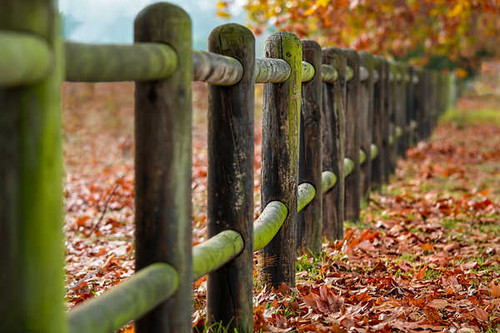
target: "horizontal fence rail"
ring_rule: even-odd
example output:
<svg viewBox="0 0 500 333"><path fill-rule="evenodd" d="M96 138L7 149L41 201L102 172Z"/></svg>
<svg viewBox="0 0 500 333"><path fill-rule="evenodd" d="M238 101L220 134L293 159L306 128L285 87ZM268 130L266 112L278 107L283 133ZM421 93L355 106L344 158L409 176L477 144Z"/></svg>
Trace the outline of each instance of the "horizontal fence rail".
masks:
<svg viewBox="0 0 500 333"><path fill-rule="evenodd" d="M166 3L152 4L139 13L134 24L134 45L99 45L59 41L57 10L52 3L25 6L11 0L0 17L19 17L15 30L8 19L0 20L0 106L8 111L0 119L0 156L9 156L0 163L0 198L0 220L6 231L0 235L0 241L17 257L1 257L6 273L1 276L0 313L8 314L0 323L2 331L79 332L110 332L135 319L137 332L187 332L191 330L192 282L207 275L207 322L243 332L253 332L253 252L258 252L259 280L269 285L295 284L295 258L308 251L319 255L323 236L330 240L342 238L344 220L359 220L360 199L368 199L370 190L379 188L395 170L396 161L411 146L430 136L440 114L453 103L454 77L388 60L368 53L330 47L322 49L318 43L284 32L271 35L266 42L266 58L255 58L255 38L248 28L235 24L225 24L213 30L209 38L209 51L191 50L191 19L180 7ZM60 83L64 80L74 82L135 81L136 197L136 273L118 286L64 314L62 310L62 232L60 226L62 163L60 94ZM208 239L193 247L191 225L191 81L201 81L210 84L209 103ZM253 222L254 90L255 83L264 83L261 215ZM24 18L33 16L52 23L50 32L36 28ZM26 172L26 164L36 169Z"/></svg>
<svg viewBox="0 0 500 333"><path fill-rule="evenodd" d="M29 34L16 32L0 31L0 45L2 45L2 55L0 58L0 86L4 87L8 87L20 85L27 85L41 80L48 75L51 69L52 62L54 61L52 53L47 42L39 37Z"/></svg>
<svg viewBox="0 0 500 333"><path fill-rule="evenodd" d="M167 45L158 43L143 43L131 45L99 45L67 42L65 43L66 65L66 80L72 82L102 82L125 81L143 81L163 79L169 77L176 69L178 65L178 58L174 49Z"/></svg>
<svg viewBox="0 0 500 333"><path fill-rule="evenodd" d="M140 43L129 45L112 44L108 45L102 45L66 42L65 46L66 56L66 80L70 82L105 82L128 81L143 81L167 78L177 68L177 58L175 52L170 46L157 43ZM243 66L234 58L204 51L194 50L192 54L193 70L193 81L200 81L215 85L228 86L238 83L243 74ZM255 68L255 83L278 83L286 81L290 73L290 66L283 59L257 58ZM327 65L322 65L320 69L322 81L332 83L337 79L337 71L334 67ZM302 61L302 82L309 82L315 74L315 68L306 61ZM366 68L360 66L360 81L368 79L369 74ZM351 67L346 67L346 82L354 76ZM115 63L109 64L110 57L114 59Z"/></svg>

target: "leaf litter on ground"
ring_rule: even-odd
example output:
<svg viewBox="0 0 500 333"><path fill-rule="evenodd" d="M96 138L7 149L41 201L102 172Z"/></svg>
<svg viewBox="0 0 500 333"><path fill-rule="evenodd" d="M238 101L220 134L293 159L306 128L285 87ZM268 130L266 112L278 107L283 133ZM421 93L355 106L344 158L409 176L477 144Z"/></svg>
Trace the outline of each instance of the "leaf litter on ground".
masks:
<svg viewBox="0 0 500 333"><path fill-rule="evenodd" d="M255 271L254 310L254 329L258 332L495 332L500 328L500 122L496 121L457 126L448 121L439 125L430 141L420 143L408 150L406 159L398 161L397 173L381 191L373 192L367 208L362 211L362 222L346 225L343 239L332 243L324 243L320 257L306 255L297 259L297 285L293 288L283 285L276 289L261 287ZM128 84L72 84L64 87L65 163L66 167L65 188L66 301L69 308L98 295L132 275L134 270L133 225L134 211L133 133L132 86ZM206 240L206 217L207 159L205 114L196 113L193 137L193 245ZM206 276L193 284L194 296L193 330L206 330ZM256 135L255 186L256 218L259 210L260 136ZM195 86L195 109L206 109L204 86ZM121 330L133 333L133 323ZM111 119L102 119L107 113Z"/></svg>

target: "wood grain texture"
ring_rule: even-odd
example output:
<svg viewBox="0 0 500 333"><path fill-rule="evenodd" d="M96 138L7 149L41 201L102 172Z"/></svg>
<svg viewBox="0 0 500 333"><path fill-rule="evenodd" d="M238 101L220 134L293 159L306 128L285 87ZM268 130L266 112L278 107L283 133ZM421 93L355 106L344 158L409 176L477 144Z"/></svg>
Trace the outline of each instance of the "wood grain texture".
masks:
<svg viewBox="0 0 500 333"><path fill-rule="evenodd" d="M345 188L344 169L345 145L345 108L346 88L345 75L346 59L343 55L341 49L332 47L323 49L322 53L323 63L336 69L337 79L332 82L323 82L323 89L322 128L322 145L323 159L322 166L324 171L330 171L334 173L337 179L336 184L332 189L323 195L323 235L331 241L343 238L343 224L345 217L345 196L344 192Z"/></svg>
<svg viewBox="0 0 500 333"><path fill-rule="evenodd" d="M257 58L256 60L255 69L256 73L255 78L255 83L280 83L285 81L289 78L290 74L290 67L286 61L282 59L270 58Z"/></svg>
<svg viewBox="0 0 500 333"><path fill-rule="evenodd" d="M291 69L290 75L285 82L278 84L265 84L264 89L264 97L262 149L262 178L261 195L262 207L266 206L270 201L278 200L284 203L288 209L288 215L278 233L259 255L259 271L261 280L264 284L277 287L283 282L290 286L295 286L296 235L297 211L298 161L302 71L302 47L299 39L291 33L281 32L270 35L266 42L266 58L280 58L286 61Z"/></svg>
<svg viewBox="0 0 500 333"><path fill-rule="evenodd" d="M135 21L135 42L166 42L176 51L178 58L178 65L174 73L166 79L156 81L136 82L135 103L135 141L136 145L135 164L136 248L136 271L156 262L165 262L171 265L177 270L179 277L179 286L174 295L147 314L135 322L135 330L140 333L147 332L187 332L191 330L192 294L192 218L191 189L192 147L191 139L192 121L191 81L193 76L191 46L191 22L189 16L179 7L165 3L158 3L147 7L139 13Z"/></svg>
<svg viewBox="0 0 500 333"><path fill-rule="evenodd" d="M209 323L221 322L224 327L241 332L253 332L253 249L254 177L253 173L254 159L254 112L255 62L255 39L251 31L245 27L237 24L226 24L216 28L211 32L208 45L209 51L234 58L240 62L243 67L243 76L237 84L230 86L221 86L211 85L209 90L208 131L208 231L210 237L229 229L237 231L242 236L245 247L238 257L208 275L207 306Z"/></svg>
<svg viewBox="0 0 500 333"><path fill-rule="evenodd" d="M322 91L321 64L321 48L317 42L310 40L302 40L303 59L312 65L315 74L311 80L302 84L301 122L299 162L299 183L307 182L313 185L316 190L316 195L306 208L302 212L298 214L297 235L297 246L298 254L308 253L309 250L316 255L321 253L322 217L322 195L321 190L322 178L321 174L322 170L322 154L321 141Z"/></svg>
<svg viewBox="0 0 500 333"><path fill-rule="evenodd" d="M374 84L373 67L374 67L372 55L366 52L360 52L359 55L361 68L366 70L367 74L365 74L366 78L360 82L360 96L359 100L360 120L360 149L366 153L368 157L366 159L360 166L360 194L362 199L368 202L370 193L371 181L371 167L372 163L371 158L371 145L373 137L373 114L374 110L373 101L373 96L374 92L373 88Z"/></svg>
<svg viewBox="0 0 500 333"><path fill-rule="evenodd" d="M136 81L156 80L165 78L172 74L177 66L177 56L174 50L170 46L159 43L144 43L131 45L101 44L92 44L65 42L65 80L76 82L93 82Z"/></svg>
<svg viewBox="0 0 500 333"><path fill-rule="evenodd" d="M346 124L345 131L346 135L345 144L345 156L354 162L354 169L350 175L345 179L345 219L351 221L358 221L360 216L360 206L361 184L359 156L360 143L361 135L360 131L361 123L361 117L359 101L360 82L359 73L360 58L358 53L353 50L347 49L342 51L347 61L347 66L351 67L353 71L353 77L346 83Z"/></svg>
<svg viewBox="0 0 500 333"><path fill-rule="evenodd" d="M243 75L243 67L239 61L232 57L225 56L211 52L199 51L193 51L193 80L206 82L210 84L228 86L233 85L239 82Z"/></svg>
<svg viewBox="0 0 500 333"><path fill-rule="evenodd" d="M40 39L50 51L52 63L42 81L28 85L8 88L0 87L0 239L2 249L0 253L1 270L0 277L0 332L67 332L67 327L64 302L64 281L63 274L64 256L62 206L62 184L63 176L60 87L63 75L63 53L58 13L55 1L47 0L18 1L13 0L1 0L0 5L0 30L22 33ZM42 62L45 55L40 55Z"/></svg>

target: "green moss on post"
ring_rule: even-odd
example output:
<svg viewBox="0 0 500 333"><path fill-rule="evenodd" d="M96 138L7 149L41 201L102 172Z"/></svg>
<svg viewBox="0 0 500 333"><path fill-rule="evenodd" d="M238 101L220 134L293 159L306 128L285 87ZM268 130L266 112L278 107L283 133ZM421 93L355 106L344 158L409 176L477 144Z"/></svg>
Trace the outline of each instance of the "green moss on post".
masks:
<svg viewBox="0 0 500 333"><path fill-rule="evenodd" d="M260 254L259 259L259 266L260 278L263 283L278 287L283 282L291 286L295 286L295 279L297 204L297 192L300 112L301 99L302 65L302 47L299 39L291 33L282 32L269 35L266 44L266 56L270 58L280 58L286 61L291 69L291 74L285 82L278 84L266 84L264 88L263 132L262 145L262 207L264 207L271 201L277 200L282 202L287 206L289 214L279 232Z"/></svg>
<svg viewBox="0 0 500 333"><path fill-rule="evenodd" d="M42 40L50 50L52 65L43 80L24 87L0 88L0 242L2 246L0 253L1 270L0 277L0 332L37 332L58 333L67 331L63 299L64 293L63 267L62 196L62 151L60 86L62 78L63 61L57 8L54 1L45 0L20 1L16 0L5 0L0 3L0 30L21 32ZM42 52L40 62L40 70L47 55Z"/></svg>

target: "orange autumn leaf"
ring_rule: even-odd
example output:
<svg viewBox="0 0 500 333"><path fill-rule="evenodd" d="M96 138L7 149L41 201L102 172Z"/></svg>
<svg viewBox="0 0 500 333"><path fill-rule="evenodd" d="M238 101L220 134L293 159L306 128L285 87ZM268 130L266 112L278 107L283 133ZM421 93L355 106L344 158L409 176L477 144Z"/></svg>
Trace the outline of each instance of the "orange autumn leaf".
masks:
<svg viewBox="0 0 500 333"><path fill-rule="evenodd" d="M424 251L428 251L430 252L434 251L434 247L433 244L429 243L424 243L422 244L421 245L422 249L426 250Z"/></svg>

